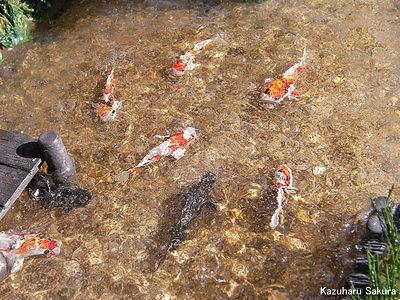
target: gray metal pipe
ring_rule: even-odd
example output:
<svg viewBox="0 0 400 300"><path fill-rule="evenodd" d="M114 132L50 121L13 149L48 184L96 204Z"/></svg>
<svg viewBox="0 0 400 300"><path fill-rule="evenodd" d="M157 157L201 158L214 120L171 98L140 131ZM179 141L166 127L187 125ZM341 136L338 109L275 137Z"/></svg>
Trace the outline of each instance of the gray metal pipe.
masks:
<svg viewBox="0 0 400 300"><path fill-rule="evenodd" d="M74 183L76 179L76 170L74 162L72 157L68 153L58 133L54 131L47 131L40 134L38 140L39 146L44 155L45 160L48 166L48 171L51 175L53 179L56 183L66 184L67 183Z"/></svg>

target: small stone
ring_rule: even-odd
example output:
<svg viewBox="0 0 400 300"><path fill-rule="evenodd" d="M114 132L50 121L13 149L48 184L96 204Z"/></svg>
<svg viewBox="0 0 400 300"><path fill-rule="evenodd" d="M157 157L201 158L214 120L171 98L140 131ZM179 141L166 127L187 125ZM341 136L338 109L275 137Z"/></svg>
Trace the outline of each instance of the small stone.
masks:
<svg viewBox="0 0 400 300"><path fill-rule="evenodd" d="M336 76L333 80L333 81L335 84L339 83L342 79L340 77Z"/></svg>
<svg viewBox="0 0 400 300"><path fill-rule="evenodd" d="M383 229L381 225L380 219L379 219L378 215L373 215L369 218L367 226L369 230L374 233L381 234L383 233Z"/></svg>
<svg viewBox="0 0 400 300"><path fill-rule="evenodd" d="M313 173L314 175L318 175L322 174L326 172L326 167L322 166L316 166L315 168L314 166Z"/></svg>

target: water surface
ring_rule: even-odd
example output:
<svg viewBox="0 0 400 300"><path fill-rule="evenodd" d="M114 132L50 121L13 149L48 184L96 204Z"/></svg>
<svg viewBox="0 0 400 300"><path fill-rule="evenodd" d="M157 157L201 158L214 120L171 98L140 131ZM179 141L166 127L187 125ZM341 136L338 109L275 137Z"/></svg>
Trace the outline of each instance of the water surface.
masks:
<svg viewBox="0 0 400 300"><path fill-rule="evenodd" d="M400 140L399 63L399 4L395 1L266 1L259 4L182 1L74 1L57 20L38 27L31 41L10 53L0 69L0 128L22 132L35 137L44 130L58 130L78 166L79 185L94 192L90 205L66 213L61 210L47 210L23 195L1 223L1 230L16 228L39 232L63 241L62 253L59 257L27 259L23 270L8 278L0 288L4 299L318 299L320 286L338 287L350 266L349 258L350 244L357 243L352 230L359 227L370 204L369 195L385 194L388 188L400 176L400 156L398 145ZM169 231L179 216L181 206L176 196L210 170L219 177L211 195L218 211L205 210L188 232L188 239L155 270L169 237ZM114 183L114 176L138 162L159 141L155 136L169 133L191 125L200 129L201 137L189 147L186 156L180 160L167 159L146 169L125 184ZM299 60L306 43L309 53L308 64L297 83L301 97L272 111L260 104L255 92L264 78L280 74ZM284 208L282 225L273 231L267 227L276 204L271 186L274 170L284 161L293 169L297 191ZM174 82L163 74L173 60L195 42L220 33L226 38L199 57L200 68ZM95 118L94 109L106 77L114 64L117 83L117 95L123 102L123 108L114 123L103 123ZM314 176L313 168L324 165L328 170L323 174Z"/></svg>

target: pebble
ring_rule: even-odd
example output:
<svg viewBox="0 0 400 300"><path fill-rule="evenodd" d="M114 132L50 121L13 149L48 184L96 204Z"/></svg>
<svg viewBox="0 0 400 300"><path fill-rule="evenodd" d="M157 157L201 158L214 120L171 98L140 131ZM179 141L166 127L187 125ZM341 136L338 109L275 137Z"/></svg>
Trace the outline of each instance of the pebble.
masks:
<svg viewBox="0 0 400 300"><path fill-rule="evenodd" d="M317 166L313 168L313 173L314 175L318 175L322 174L326 172L326 167L322 166Z"/></svg>
<svg viewBox="0 0 400 300"><path fill-rule="evenodd" d="M380 220L378 216L374 214L369 218L368 223L367 225L369 230L374 233L381 234L383 233L383 228L382 228Z"/></svg>
<svg viewBox="0 0 400 300"><path fill-rule="evenodd" d="M343 79L337 76L333 79L333 81L336 85L338 83Z"/></svg>

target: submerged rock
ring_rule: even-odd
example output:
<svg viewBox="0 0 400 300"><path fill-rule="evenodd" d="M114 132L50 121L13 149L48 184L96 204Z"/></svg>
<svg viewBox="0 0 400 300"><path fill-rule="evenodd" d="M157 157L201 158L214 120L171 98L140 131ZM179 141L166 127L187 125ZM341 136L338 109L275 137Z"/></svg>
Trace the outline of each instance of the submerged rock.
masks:
<svg viewBox="0 0 400 300"><path fill-rule="evenodd" d="M192 186L186 194L181 197L182 201L184 202L184 206L182 210L180 219L173 231L173 238L170 244L169 249L171 251L176 250L181 242L185 239L185 231L193 220L199 215L201 211L204 206L215 208L209 196L212 187L216 180L216 175L208 171L202 178L200 182Z"/></svg>
<svg viewBox="0 0 400 300"><path fill-rule="evenodd" d="M372 232L378 234L382 234L387 231L386 230L386 224L385 219L383 215L384 211L387 207L387 197L383 196L378 196L380 197L377 197L372 200L374 209L376 209L374 211L369 218L367 224L368 229ZM395 222L396 226L399 227L398 224L398 204L394 203L392 212Z"/></svg>
<svg viewBox="0 0 400 300"><path fill-rule="evenodd" d="M62 207L67 210L69 210L76 206L82 206L87 204L90 200L92 196L90 192L84 189L71 185L66 185L54 184L43 174L37 174L30 183L28 188L30 196L33 199L40 200L45 207L53 208L54 207Z"/></svg>
<svg viewBox="0 0 400 300"><path fill-rule="evenodd" d="M385 224L385 221L381 217L376 214L373 214L368 220L368 221L367 225L369 230L374 233L381 234L385 231L384 230L382 226L382 224Z"/></svg>

